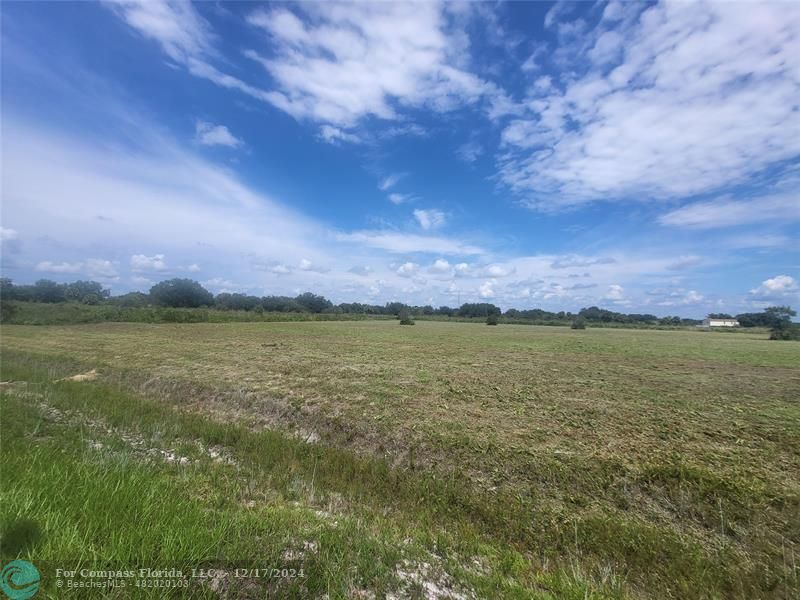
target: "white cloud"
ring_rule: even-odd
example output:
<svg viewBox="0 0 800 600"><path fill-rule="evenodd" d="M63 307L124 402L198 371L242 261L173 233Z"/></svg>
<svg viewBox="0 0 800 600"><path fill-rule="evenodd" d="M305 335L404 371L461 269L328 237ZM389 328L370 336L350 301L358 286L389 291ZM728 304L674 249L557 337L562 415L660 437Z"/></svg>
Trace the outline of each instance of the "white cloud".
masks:
<svg viewBox="0 0 800 600"><path fill-rule="evenodd" d="M409 253L414 252L433 253L447 255L472 255L486 253L483 249L460 241L448 238L379 231L360 231L351 233L340 233L335 236L337 241L357 243L395 253Z"/></svg>
<svg viewBox="0 0 800 600"><path fill-rule="evenodd" d="M428 269L429 273L439 274L443 274L452 272L452 267L450 263L444 259L440 258L435 260L435 261Z"/></svg>
<svg viewBox="0 0 800 600"><path fill-rule="evenodd" d="M282 264L277 264L270 267L268 270L275 274L282 275L290 274L292 271L292 269L286 265Z"/></svg>
<svg viewBox="0 0 800 600"><path fill-rule="evenodd" d="M189 0L108 0L106 5L112 8L117 15L141 35L158 43L166 55L178 64L184 67L194 76L205 79L221 87L239 91L264 102L271 102L271 94L217 69L207 61L217 58L218 53L214 47L214 35L209 24L196 10Z"/></svg>
<svg viewBox="0 0 800 600"><path fill-rule="evenodd" d="M772 165L800 154L800 111L796 110L800 81L800 3L694 3L670 2L653 5L636 17L642 5L608 6L609 15L596 29L576 37L562 37L562 46L552 59L569 61L559 69L566 75L553 92L530 98L527 115L508 124L501 136L506 149L498 162L501 179L532 208L551 209L599 200L671 198L710 192L741 182ZM547 15L551 26L561 23L566 7L558 3ZM593 58L608 65L586 68L585 55L591 50Z"/></svg>
<svg viewBox="0 0 800 600"><path fill-rule="evenodd" d="M541 43L535 44L531 53L525 61L520 66L523 72L535 72L541 69L541 65L539 61L540 57L547 53L547 45L542 42Z"/></svg>
<svg viewBox="0 0 800 600"><path fill-rule="evenodd" d="M391 174L380 181L378 186L381 191L386 191L395 186L405 175L404 173L399 173L395 174Z"/></svg>
<svg viewBox="0 0 800 600"><path fill-rule="evenodd" d="M145 121L114 122L126 138L141 140L141 148L122 144L77 141L64 133L37 129L4 114L4 145L14 150L3 153L3 218L22 231L34 231L43 240L38 252L61 252L68 262L74 262L77 249L85 247L115 248L118 253L128 256L130 269L137 273L164 273L178 264L212 264L241 271L235 277L252 283L267 282L252 271L249 262L243 258L243 249L252 249L272 263L293 264L301 257L321 265L334 253L328 229L242 184L230 170L215 165L187 151ZM143 248L158 248L158 253L141 253ZM97 215L104 215L102 226L97 226ZM352 264L354 256L341 256ZM28 260L41 260L42 256L32 256ZM40 176L45 169L49 177Z"/></svg>
<svg viewBox="0 0 800 600"><path fill-rule="evenodd" d="M204 287L221 292L243 292L243 286L227 279L219 277L217 277L200 282Z"/></svg>
<svg viewBox="0 0 800 600"><path fill-rule="evenodd" d="M705 296L693 290L690 290L686 295L684 302L687 304L695 304L703 301Z"/></svg>
<svg viewBox="0 0 800 600"><path fill-rule="evenodd" d="M389 201L394 204L397 205L403 204L410 201L415 198L410 194L403 194L394 192L396 193L390 193L388 197Z"/></svg>
<svg viewBox="0 0 800 600"><path fill-rule="evenodd" d="M506 277L514 273L515 269L512 267L497 264L484 267L481 271L482 276L488 276L494 278L499 278Z"/></svg>
<svg viewBox="0 0 800 600"><path fill-rule="evenodd" d="M188 0L180 0L169 2L162 0L113 0L107 3L132 27L145 36L159 43L166 54L175 61L184 63L191 57L197 57L212 53L210 26L196 11Z"/></svg>
<svg viewBox="0 0 800 600"><path fill-rule="evenodd" d="M320 273L324 273L330 270L326 267L321 266L305 258L302 258L298 265L298 269L301 271Z"/></svg>
<svg viewBox="0 0 800 600"><path fill-rule="evenodd" d="M419 269L419 265L415 263L410 262L406 262L398 267L396 270L397 274L402 277L414 277L418 273Z"/></svg>
<svg viewBox="0 0 800 600"><path fill-rule="evenodd" d="M474 141L470 141L459 146L456 151L456 155L465 162L471 163L474 162L483 154L484 150L480 144Z"/></svg>
<svg viewBox="0 0 800 600"><path fill-rule="evenodd" d="M104 259L90 258L85 261L73 262L65 262L41 261L36 264L35 271L63 274L83 274L93 279L98 279L106 281L115 281L119 279L117 270L115 264L111 261Z"/></svg>
<svg viewBox="0 0 800 600"><path fill-rule="evenodd" d="M4 241L17 240L18 238L18 232L13 229L2 227L0 227L0 241Z"/></svg>
<svg viewBox="0 0 800 600"><path fill-rule="evenodd" d="M619 301L624 300L624 288L620 285L616 284L608 285L608 290L603 299L614 301Z"/></svg>
<svg viewBox="0 0 800 600"><path fill-rule="evenodd" d="M703 295L693 289L687 291L682 289L668 290L661 290L657 289L646 293L651 296L655 296L658 300L655 304L662 307L681 306L694 305L702 303L705 299Z"/></svg>
<svg viewBox="0 0 800 600"><path fill-rule="evenodd" d="M485 299L490 299L495 298L496 294L494 290L494 286L496 282L493 280L488 280L481 284L478 291L480 298Z"/></svg>
<svg viewBox="0 0 800 600"><path fill-rule="evenodd" d="M787 247L793 242L790 238L784 235L766 233L754 234L747 234L730 237L723 241L723 245L730 248L737 248L741 249L750 248L772 248Z"/></svg>
<svg viewBox="0 0 800 600"><path fill-rule="evenodd" d="M448 12L438 3L312 3L277 8L267 11L259 9L250 15L248 21L268 34L276 51L274 56L264 57L252 50L245 51L247 56L263 65L279 88L267 94L268 101L296 118L308 119L341 127L353 126L361 117L396 118L396 104L414 107L424 106L437 111L444 111L475 101L496 88L458 67L466 37L449 38ZM307 19L301 20L292 10L305 12Z"/></svg>
<svg viewBox="0 0 800 600"><path fill-rule="evenodd" d="M194 263L190 265L187 268L188 271L193 273L200 272L201 270L200 266L198 264Z"/></svg>
<svg viewBox="0 0 800 600"><path fill-rule="evenodd" d="M722 228L771 221L781 221L786 222L800 220L800 194L796 193L780 194L755 198L748 200L736 200L724 198L690 204L660 216L659 221L662 225L698 229Z"/></svg>
<svg viewBox="0 0 800 600"><path fill-rule="evenodd" d="M545 27L550 28L557 24L567 15L572 11L574 7L573 3L562 0L555 2L545 15L544 23Z"/></svg>
<svg viewBox="0 0 800 600"><path fill-rule="evenodd" d="M358 265L350 268L349 272L363 277L368 276L374 271L371 267L364 265Z"/></svg>
<svg viewBox="0 0 800 600"><path fill-rule="evenodd" d="M242 141L231 134L227 127L220 125L216 125L203 121L197 121L196 126L196 139L198 143L208 146L223 146L233 148L243 145Z"/></svg>
<svg viewBox="0 0 800 600"><path fill-rule="evenodd" d="M618 58L623 48L623 38L617 31L606 31L599 36L594 46L588 53L589 58L596 64L601 65L614 61Z"/></svg>
<svg viewBox="0 0 800 600"><path fill-rule="evenodd" d="M415 218L422 229L427 230L439 228L445 224L446 218L445 214L443 212L436 209L415 209L413 212Z"/></svg>
<svg viewBox="0 0 800 600"><path fill-rule="evenodd" d="M666 266L667 269L672 270L682 270L702 264L704 261L703 257L694 255L684 255L686 256L681 256Z"/></svg>
<svg viewBox="0 0 800 600"><path fill-rule="evenodd" d="M42 261L35 265L35 270L40 272L61 273L75 274L80 273L83 267L83 262L78 262L74 263L62 262L58 263L50 261Z"/></svg>
<svg viewBox="0 0 800 600"><path fill-rule="evenodd" d="M594 265L612 264L617 261L611 257L588 257L571 254L556 257L552 262L550 266L554 269L583 268Z"/></svg>
<svg viewBox="0 0 800 600"><path fill-rule="evenodd" d="M320 138L328 143L335 144L339 142L359 143L361 140L357 135L347 132L340 128L328 125L323 125L320 129Z"/></svg>
<svg viewBox="0 0 800 600"><path fill-rule="evenodd" d="M797 280L788 275L778 275L764 281L756 288L749 291L751 295L758 298L769 299L777 299L795 295L800 291Z"/></svg>
<svg viewBox="0 0 800 600"><path fill-rule="evenodd" d="M154 282L150 279L146 277L139 275L135 275L131 277L131 282L138 285L148 285L152 286Z"/></svg>
<svg viewBox="0 0 800 600"><path fill-rule="evenodd" d="M472 271L470 265L467 263L463 262L455 265L454 270L455 268L455 273L457 277L467 277L472 276Z"/></svg>
<svg viewBox="0 0 800 600"><path fill-rule="evenodd" d="M114 280L118 279L118 272L115 264L111 261L103 259L91 258L86 260L85 267L86 273L91 277Z"/></svg>
<svg viewBox="0 0 800 600"><path fill-rule="evenodd" d="M152 271L164 271L168 268L166 263L164 254L158 254L151 256L147 256L142 254L131 255L130 264L131 269L135 272Z"/></svg>

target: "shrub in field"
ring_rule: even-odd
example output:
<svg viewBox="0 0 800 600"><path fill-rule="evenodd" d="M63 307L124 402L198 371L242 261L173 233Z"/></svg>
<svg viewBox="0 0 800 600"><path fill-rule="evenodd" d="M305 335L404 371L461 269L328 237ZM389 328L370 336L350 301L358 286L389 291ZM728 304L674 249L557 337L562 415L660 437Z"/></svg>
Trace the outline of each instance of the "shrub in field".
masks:
<svg viewBox="0 0 800 600"><path fill-rule="evenodd" d="M571 327L573 329L585 329L586 327L586 319L582 317L579 316L572 322Z"/></svg>
<svg viewBox="0 0 800 600"><path fill-rule="evenodd" d="M800 340L800 325L793 323L790 319L798 314L788 306L774 306L766 309L764 312L769 315L771 321L770 340Z"/></svg>
<svg viewBox="0 0 800 600"><path fill-rule="evenodd" d="M160 312L160 320L164 322L175 323L188 323L209 322L209 315L207 310L191 310L167 309Z"/></svg>
<svg viewBox="0 0 800 600"><path fill-rule="evenodd" d="M800 325L791 322L787 320L778 322L770 329L770 340L782 340L786 341L793 340L797 341L800 340Z"/></svg>
<svg viewBox="0 0 800 600"><path fill-rule="evenodd" d="M18 310L16 305L4 300L0 300L0 322L7 323L13 319Z"/></svg>
<svg viewBox="0 0 800 600"><path fill-rule="evenodd" d="M147 307L150 303L150 299L149 295L139 292L131 292L121 295L112 297L108 300L108 304L116 306L128 308L135 307Z"/></svg>
<svg viewBox="0 0 800 600"><path fill-rule="evenodd" d="M413 325L415 324L411 317L409 311L403 308L399 313L400 325Z"/></svg>
<svg viewBox="0 0 800 600"><path fill-rule="evenodd" d="M491 314L487 316L486 323L487 325L494 326L498 325L499 320L498 315L494 314Z"/></svg>

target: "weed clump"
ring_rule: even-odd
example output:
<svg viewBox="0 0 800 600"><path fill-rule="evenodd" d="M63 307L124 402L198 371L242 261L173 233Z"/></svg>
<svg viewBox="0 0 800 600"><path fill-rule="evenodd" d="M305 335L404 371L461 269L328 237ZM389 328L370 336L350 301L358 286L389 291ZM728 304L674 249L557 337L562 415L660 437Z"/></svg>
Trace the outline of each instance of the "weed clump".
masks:
<svg viewBox="0 0 800 600"><path fill-rule="evenodd" d="M398 316L400 320L400 325L416 325L412 318L408 310L404 309L400 311Z"/></svg>

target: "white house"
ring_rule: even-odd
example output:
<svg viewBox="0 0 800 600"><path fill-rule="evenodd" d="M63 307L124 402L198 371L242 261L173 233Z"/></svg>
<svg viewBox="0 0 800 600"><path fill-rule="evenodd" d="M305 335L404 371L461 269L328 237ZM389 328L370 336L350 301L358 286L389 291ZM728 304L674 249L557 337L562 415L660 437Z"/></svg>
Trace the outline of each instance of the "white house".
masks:
<svg viewBox="0 0 800 600"><path fill-rule="evenodd" d="M737 327L741 324L735 319L713 318L705 318L702 325L704 327Z"/></svg>

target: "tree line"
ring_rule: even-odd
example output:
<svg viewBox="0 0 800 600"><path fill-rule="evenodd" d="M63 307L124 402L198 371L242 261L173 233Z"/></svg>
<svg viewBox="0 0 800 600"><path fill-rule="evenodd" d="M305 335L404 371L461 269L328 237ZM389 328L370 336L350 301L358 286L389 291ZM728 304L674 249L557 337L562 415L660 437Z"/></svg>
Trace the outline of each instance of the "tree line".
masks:
<svg viewBox="0 0 800 600"><path fill-rule="evenodd" d="M56 303L73 302L92 305L99 304L130 308L153 306L175 308L196 308L205 307L228 311L327 313L399 316L402 312L415 316L439 316L486 319L503 317L506 322L522 321L546 324L583 323L606 323L679 326L699 325L700 320L674 316L660 317L650 314L616 312L594 306L582 309L576 313L565 311L552 312L541 309L509 309L504 312L492 303L465 303L458 307L424 305L416 306L398 302L388 302L382 305L355 302L335 304L323 296L309 292L294 296L259 296L225 292L214 295L195 280L177 278L163 281L152 286L148 293L134 292L114 296L97 281L77 281L64 284L42 278L31 285L17 285L7 278L0 278L0 299L28 302ZM787 320L786 311L792 311L787 307L772 307L761 313L745 313L735 316L743 327L774 327L777 322ZM734 318L729 315L713 314L714 318Z"/></svg>

